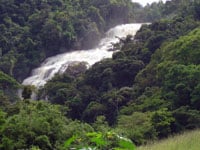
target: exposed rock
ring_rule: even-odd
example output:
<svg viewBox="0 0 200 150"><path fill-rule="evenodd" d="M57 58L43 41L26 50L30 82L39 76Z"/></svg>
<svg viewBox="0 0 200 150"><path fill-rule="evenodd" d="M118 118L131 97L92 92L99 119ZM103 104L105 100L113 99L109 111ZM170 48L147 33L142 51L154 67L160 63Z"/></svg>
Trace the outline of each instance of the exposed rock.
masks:
<svg viewBox="0 0 200 150"><path fill-rule="evenodd" d="M70 63L64 73L65 73L71 76L76 77L81 74L82 74L83 72L84 74L88 67L89 67L87 62L75 62L77 61Z"/></svg>

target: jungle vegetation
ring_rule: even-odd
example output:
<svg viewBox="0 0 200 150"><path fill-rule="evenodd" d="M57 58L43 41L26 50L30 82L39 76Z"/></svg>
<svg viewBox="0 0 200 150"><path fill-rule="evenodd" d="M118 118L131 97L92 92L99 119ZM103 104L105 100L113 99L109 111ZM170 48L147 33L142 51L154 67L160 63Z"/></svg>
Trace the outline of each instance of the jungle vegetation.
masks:
<svg viewBox="0 0 200 150"><path fill-rule="evenodd" d="M4 150L21 149L66 149L72 147L78 148L90 146L100 149L112 148L119 149L134 149L134 145L144 144L151 140L162 139L174 134L200 127L200 26L200 2L196 0L173 0L166 3L159 2L143 7L136 3L132 3L128 0L33 0L1 0L0 5L0 101L0 149ZM34 88L30 86L21 86L21 81L30 73L31 69L37 66L47 57L72 49L93 46L87 44L93 36L97 39L109 28L117 24L129 22L130 21L151 21L151 24L142 26L133 39L129 36L119 44L123 45L120 51L114 53L112 59L105 59L95 64L86 71L80 71L78 75L70 71L60 75L58 74L38 90L38 101L29 100L31 93ZM23 89L22 99L18 97L17 92L19 88ZM82 70L82 66L74 68ZM44 100L47 96L49 101Z"/></svg>

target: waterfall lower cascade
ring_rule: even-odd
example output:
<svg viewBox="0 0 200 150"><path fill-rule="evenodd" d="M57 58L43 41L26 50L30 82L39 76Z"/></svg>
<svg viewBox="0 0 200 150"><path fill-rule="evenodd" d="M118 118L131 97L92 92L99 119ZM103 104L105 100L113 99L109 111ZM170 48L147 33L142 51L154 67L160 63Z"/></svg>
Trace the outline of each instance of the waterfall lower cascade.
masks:
<svg viewBox="0 0 200 150"><path fill-rule="evenodd" d="M41 66L33 70L31 76L25 79L22 84L25 85L34 85L37 87L43 86L43 85L57 73L64 73L68 66L69 65L75 62L86 62L90 66L99 61L105 58L111 58L114 51L110 51L115 43L118 43L121 38L125 38L128 34L134 36L141 26L141 24L122 24L124 25L119 25L113 28L112 28L107 32L105 37L99 42L98 46L92 49L86 50L78 50L61 54L51 57L47 58L41 65Z"/></svg>

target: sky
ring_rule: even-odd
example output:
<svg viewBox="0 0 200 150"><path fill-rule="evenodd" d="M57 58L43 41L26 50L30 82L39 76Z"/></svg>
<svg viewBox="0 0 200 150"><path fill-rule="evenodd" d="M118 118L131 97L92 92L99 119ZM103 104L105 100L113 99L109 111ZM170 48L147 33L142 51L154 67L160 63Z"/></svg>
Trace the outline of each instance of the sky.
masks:
<svg viewBox="0 0 200 150"><path fill-rule="evenodd" d="M160 0L133 0L131 1L139 3L144 6L148 3L151 4L153 2L159 2ZM166 2L166 0L162 0L164 2Z"/></svg>

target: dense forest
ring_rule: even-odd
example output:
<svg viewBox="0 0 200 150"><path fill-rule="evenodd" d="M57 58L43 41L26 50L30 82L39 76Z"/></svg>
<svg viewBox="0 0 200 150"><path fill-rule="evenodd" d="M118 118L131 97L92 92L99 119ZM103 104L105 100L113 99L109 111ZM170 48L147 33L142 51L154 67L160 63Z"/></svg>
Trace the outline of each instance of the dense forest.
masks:
<svg viewBox="0 0 200 150"><path fill-rule="evenodd" d="M74 49L86 48L93 46L107 29L115 25L128 22L129 18L129 10L131 7L129 0L119 0L115 1L111 0L100 1L94 0L30 0L2 0L0 3L0 20L1 24L0 29L1 33L0 42L1 47L0 51L1 57L0 69L6 73L13 76L20 81L28 75L32 69L40 64L46 57Z"/></svg>
<svg viewBox="0 0 200 150"><path fill-rule="evenodd" d="M200 127L200 4L199 0L173 0L165 2L153 3L144 7L137 3L133 3L129 0L4 0L0 0L0 107L0 149L5 150L24 149L41 150L62 149L95 147L100 150L109 149L134 149L134 145L141 145L153 140L163 139L173 134ZM105 59L95 64L87 70L82 69L83 66L73 66L63 74L58 74L39 89L32 86L24 86L20 84L24 78L28 76L33 68L37 67L45 58L74 49L78 49L92 47L107 30L115 25L130 22L152 22L142 26L133 39L129 36L124 40L119 41L122 46L120 50L114 53L112 59ZM33 91L38 94L38 101L31 100L30 96ZM18 96L18 89L23 89L22 98ZM81 69L78 73L74 74L72 69Z"/></svg>

